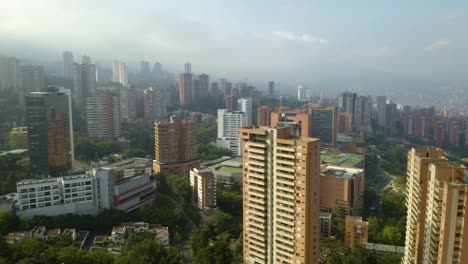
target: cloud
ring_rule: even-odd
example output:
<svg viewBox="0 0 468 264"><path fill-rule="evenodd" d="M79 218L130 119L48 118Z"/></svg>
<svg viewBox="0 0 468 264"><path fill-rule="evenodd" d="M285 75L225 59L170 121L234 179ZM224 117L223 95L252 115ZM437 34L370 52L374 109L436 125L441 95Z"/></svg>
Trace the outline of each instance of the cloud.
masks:
<svg viewBox="0 0 468 264"><path fill-rule="evenodd" d="M448 40L444 39L440 39L432 43L424 48L424 51L429 52L443 48L449 45L450 42Z"/></svg>
<svg viewBox="0 0 468 264"><path fill-rule="evenodd" d="M293 32L283 31L272 31L271 33L273 37L283 40L294 41L309 43L311 43L326 44L327 42L326 38L314 36L306 33L298 34Z"/></svg>

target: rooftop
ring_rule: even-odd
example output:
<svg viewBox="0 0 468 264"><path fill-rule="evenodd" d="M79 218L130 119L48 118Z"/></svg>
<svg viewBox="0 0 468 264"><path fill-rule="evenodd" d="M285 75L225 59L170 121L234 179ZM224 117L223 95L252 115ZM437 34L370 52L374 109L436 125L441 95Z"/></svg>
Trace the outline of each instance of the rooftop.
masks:
<svg viewBox="0 0 468 264"><path fill-rule="evenodd" d="M342 178L347 179L351 178L357 174L364 172L364 169L353 168L334 166L326 165L322 165L321 170L321 174L332 174L336 176L338 178Z"/></svg>
<svg viewBox="0 0 468 264"><path fill-rule="evenodd" d="M124 160L120 161L110 164L103 166L103 168L109 168L109 169L121 167L129 167L136 166L140 165L151 164L151 159L143 158L131 158Z"/></svg>
<svg viewBox="0 0 468 264"><path fill-rule="evenodd" d="M54 182L58 184L57 179L58 178L45 178L41 179L28 179L22 180L17 182L17 186L29 185L45 183L52 183Z"/></svg>
<svg viewBox="0 0 468 264"><path fill-rule="evenodd" d="M222 162L211 165L210 168L219 171L227 173L231 173L240 174L242 173L242 157L236 157L226 160L222 161Z"/></svg>
<svg viewBox="0 0 468 264"><path fill-rule="evenodd" d="M0 156L12 154L13 155L17 155L24 154L28 152L28 149L17 149L13 150L7 151L0 153Z"/></svg>
<svg viewBox="0 0 468 264"><path fill-rule="evenodd" d="M342 167L349 167L347 168L357 167L359 163L363 162L365 158L362 154L343 153L327 151L322 151L321 154L321 158L322 162L330 165L334 165Z"/></svg>

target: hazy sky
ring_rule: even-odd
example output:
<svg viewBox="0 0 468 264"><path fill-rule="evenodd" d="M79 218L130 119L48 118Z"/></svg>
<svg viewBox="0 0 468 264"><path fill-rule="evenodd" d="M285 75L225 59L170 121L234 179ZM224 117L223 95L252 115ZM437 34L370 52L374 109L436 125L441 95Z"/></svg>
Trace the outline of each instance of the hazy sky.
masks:
<svg viewBox="0 0 468 264"><path fill-rule="evenodd" d="M261 81L271 79L292 83L304 83L327 79L357 79L375 76L402 76L406 78L425 79L446 82L459 82L468 80L468 1L432 1L408 0L379 1L375 0L357 1L236 0L232 1L126 0L0 0L0 53L16 56L20 58L28 57L55 60L61 60L61 51L69 49L79 56L86 54L97 60L121 59L130 63L136 63L141 60L159 61L173 69L183 71L183 62L191 62L193 71Z"/></svg>

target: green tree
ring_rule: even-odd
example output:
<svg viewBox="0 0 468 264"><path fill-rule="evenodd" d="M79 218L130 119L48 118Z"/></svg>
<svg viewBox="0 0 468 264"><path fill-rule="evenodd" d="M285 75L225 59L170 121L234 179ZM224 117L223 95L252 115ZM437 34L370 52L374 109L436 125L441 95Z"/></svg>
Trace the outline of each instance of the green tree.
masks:
<svg viewBox="0 0 468 264"><path fill-rule="evenodd" d="M84 251L72 246L67 247L63 248L58 252L57 257L57 259L58 263L77 264L84 264L86 263L85 258L86 253Z"/></svg>
<svg viewBox="0 0 468 264"><path fill-rule="evenodd" d="M168 249L166 248L158 242L153 240L142 240L139 244L135 245L132 249L117 259L115 263L119 264L136 263L159 264L159 263L180 264L184 263L184 257L181 251Z"/></svg>
<svg viewBox="0 0 468 264"><path fill-rule="evenodd" d="M345 228L345 213L344 208L337 204L335 208L331 210L332 220L331 233L338 239L343 241L344 240Z"/></svg>
<svg viewBox="0 0 468 264"><path fill-rule="evenodd" d="M392 245L402 245L404 237L398 227L392 226L385 226L382 231L381 234L381 239L382 243Z"/></svg>
<svg viewBox="0 0 468 264"><path fill-rule="evenodd" d="M85 263L102 264L112 264L114 261L114 257L109 254L107 250L96 250L98 251L93 251L87 254L86 255L84 258Z"/></svg>

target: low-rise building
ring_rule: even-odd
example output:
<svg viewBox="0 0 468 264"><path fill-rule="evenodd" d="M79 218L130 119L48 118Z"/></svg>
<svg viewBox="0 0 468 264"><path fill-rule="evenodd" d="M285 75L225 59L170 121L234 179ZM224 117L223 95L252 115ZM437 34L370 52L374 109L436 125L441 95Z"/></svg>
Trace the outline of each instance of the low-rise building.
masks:
<svg viewBox="0 0 468 264"><path fill-rule="evenodd" d="M17 183L18 201L18 207L17 214L22 216L31 217L35 215L46 215L51 216L65 214L76 214L83 215L85 214L96 215L102 210L108 208L114 208L128 212L133 211L154 199L156 185L152 171L152 162L150 159L138 158L131 158L122 161L100 167L82 174L53 178L28 180L24 180Z"/></svg>
<svg viewBox="0 0 468 264"><path fill-rule="evenodd" d="M331 235L331 221L332 223L331 217L331 213L327 212L321 212L319 213L320 225L320 236L323 237L330 237Z"/></svg>
<svg viewBox="0 0 468 264"><path fill-rule="evenodd" d="M364 221L363 220L361 216L351 216L347 215L345 221L345 243L347 246L352 248L355 244L363 245L363 244L368 242L368 222Z"/></svg>
<svg viewBox="0 0 468 264"><path fill-rule="evenodd" d="M365 180L364 169L326 165L322 165L320 175L320 205L321 209L331 210L339 206L344 210L346 214L350 214L352 209L356 207L363 206L364 198Z"/></svg>

